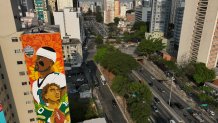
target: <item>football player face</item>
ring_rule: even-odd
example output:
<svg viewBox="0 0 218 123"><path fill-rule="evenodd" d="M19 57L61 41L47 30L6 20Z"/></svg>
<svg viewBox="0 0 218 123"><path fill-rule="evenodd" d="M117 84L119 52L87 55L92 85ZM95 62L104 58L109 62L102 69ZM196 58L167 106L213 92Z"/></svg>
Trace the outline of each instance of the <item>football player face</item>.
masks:
<svg viewBox="0 0 218 123"><path fill-rule="evenodd" d="M44 72L50 70L53 64L53 61L45 57L41 56L37 56L35 64L35 70L39 72Z"/></svg>
<svg viewBox="0 0 218 123"><path fill-rule="evenodd" d="M60 96L61 94L60 93L61 91L59 87L55 86L54 87L53 85L49 87L47 92L45 96L46 99L51 101L55 102L59 100L60 100Z"/></svg>

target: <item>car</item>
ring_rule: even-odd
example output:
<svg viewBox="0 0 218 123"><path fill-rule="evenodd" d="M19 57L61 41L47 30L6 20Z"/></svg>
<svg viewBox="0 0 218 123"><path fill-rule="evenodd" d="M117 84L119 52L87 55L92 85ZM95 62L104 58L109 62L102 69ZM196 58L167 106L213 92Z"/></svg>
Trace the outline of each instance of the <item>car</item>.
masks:
<svg viewBox="0 0 218 123"><path fill-rule="evenodd" d="M150 76L152 80L154 80L156 79L152 76Z"/></svg>
<svg viewBox="0 0 218 123"><path fill-rule="evenodd" d="M173 120L170 120L170 123L177 123Z"/></svg>
<svg viewBox="0 0 218 123"><path fill-rule="evenodd" d="M154 101L157 103L160 103L160 100L156 97L154 97Z"/></svg>
<svg viewBox="0 0 218 123"><path fill-rule="evenodd" d="M112 98L112 103L113 107L117 107L117 103L114 98L113 100Z"/></svg>
<svg viewBox="0 0 218 123"><path fill-rule="evenodd" d="M183 116L186 117L189 115L187 112L183 112Z"/></svg>
<svg viewBox="0 0 218 123"><path fill-rule="evenodd" d="M70 90L69 93L73 94L79 92L76 90Z"/></svg>
<svg viewBox="0 0 218 123"><path fill-rule="evenodd" d="M148 80L148 84L151 86L153 86L153 82L149 81Z"/></svg>
<svg viewBox="0 0 218 123"><path fill-rule="evenodd" d="M162 88L160 87L156 88L161 92L164 93L166 91Z"/></svg>
<svg viewBox="0 0 218 123"><path fill-rule="evenodd" d="M76 80L77 82L84 81L84 78L77 78Z"/></svg>
<svg viewBox="0 0 218 123"><path fill-rule="evenodd" d="M215 116L215 112L211 110L210 109L209 113L211 116Z"/></svg>
<svg viewBox="0 0 218 123"><path fill-rule="evenodd" d="M177 108L182 109L184 109L183 105L179 104L181 103L175 102L174 103L174 104Z"/></svg>
<svg viewBox="0 0 218 123"><path fill-rule="evenodd" d="M159 112L157 106L156 105L152 105L152 109L156 112Z"/></svg>

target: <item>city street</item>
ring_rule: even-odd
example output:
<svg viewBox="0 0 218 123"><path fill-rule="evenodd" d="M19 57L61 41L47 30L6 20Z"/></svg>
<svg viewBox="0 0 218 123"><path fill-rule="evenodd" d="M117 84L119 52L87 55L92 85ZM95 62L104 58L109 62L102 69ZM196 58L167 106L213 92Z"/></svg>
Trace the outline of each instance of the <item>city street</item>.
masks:
<svg viewBox="0 0 218 123"><path fill-rule="evenodd" d="M91 38L87 43L88 50L85 52L84 53L86 59L84 59L84 60L86 64L84 68L84 72L88 81L89 84L92 84L89 86L95 87L97 91L97 93L99 97L100 102L103 108L105 115L104 115L108 123L126 123L126 121L123 116L118 106L114 106L112 103L112 101L114 98L112 94L107 85L102 85L102 83L100 80L100 73L96 65L93 60L94 55L96 51L96 50L93 38L92 40Z"/></svg>
<svg viewBox="0 0 218 123"><path fill-rule="evenodd" d="M168 88L162 83L156 80L147 70L143 69L143 71L136 71L148 82L152 82L153 84L154 85L150 87L166 102L164 103L167 103L168 105L170 96L170 92L169 88ZM187 113L186 108L191 107L186 103L188 102L184 102L184 100L179 97L175 94L174 95L173 91L172 89L172 94L170 102L172 103L170 104L175 103L179 103L183 106L180 108L179 108L175 106L174 106L170 109L173 109L178 115L179 116L186 122L192 122L196 123L200 122L198 121L192 116L188 114L188 111ZM203 119L209 123L213 123L209 120L208 122L208 119L205 118ZM185 115L186 114L187 114L189 115ZM164 110L166 110L165 108Z"/></svg>
<svg viewBox="0 0 218 123"><path fill-rule="evenodd" d="M99 95L101 103L103 107L104 111L105 112L110 123L126 123L126 121L123 116L118 106L114 106L112 103L112 101L114 98L109 89L107 85L101 85L99 88Z"/></svg>

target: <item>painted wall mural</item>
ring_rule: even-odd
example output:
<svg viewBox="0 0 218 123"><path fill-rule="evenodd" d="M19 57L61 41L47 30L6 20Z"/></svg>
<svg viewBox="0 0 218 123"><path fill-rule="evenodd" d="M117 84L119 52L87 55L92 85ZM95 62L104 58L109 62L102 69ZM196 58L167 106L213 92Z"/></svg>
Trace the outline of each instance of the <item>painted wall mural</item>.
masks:
<svg viewBox="0 0 218 123"><path fill-rule="evenodd" d="M62 52L62 41L59 33L40 33L36 34L25 34L21 35L21 37L25 59L29 77L30 83L35 105L35 109L37 116L38 123L70 123L70 116L69 109L67 92L66 87L66 79L64 71L64 64Z"/></svg>

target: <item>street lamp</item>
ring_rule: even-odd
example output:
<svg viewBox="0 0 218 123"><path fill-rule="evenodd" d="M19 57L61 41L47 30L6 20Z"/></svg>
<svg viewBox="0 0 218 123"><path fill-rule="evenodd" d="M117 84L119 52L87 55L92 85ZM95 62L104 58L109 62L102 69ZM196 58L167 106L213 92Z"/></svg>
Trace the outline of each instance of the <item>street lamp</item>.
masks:
<svg viewBox="0 0 218 123"><path fill-rule="evenodd" d="M172 89L173 80L175 80L174 76L174 72L173 75L171 78L171 84L170 93L169 102L169 106L171 102L170 101L171 101Z"/></svg>

